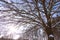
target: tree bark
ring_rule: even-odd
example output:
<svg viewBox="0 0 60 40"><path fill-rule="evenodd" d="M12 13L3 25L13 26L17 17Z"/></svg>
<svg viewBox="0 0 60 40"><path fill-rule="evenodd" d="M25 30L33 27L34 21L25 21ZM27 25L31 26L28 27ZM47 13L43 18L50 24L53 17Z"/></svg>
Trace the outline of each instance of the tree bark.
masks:
<svg viewBox="0 0 60 40"><path fill-rule="evenodd" d="M54 35L52 30L49 26L46 30L46 32L48 36L48 40L54 40Z"/></svg>
<svg viewBox="0 0 60 40"><path fill-rule="evenodd" d="M49 34L48 36L48 40L54 40L54 37L49 37Z"/></svg>

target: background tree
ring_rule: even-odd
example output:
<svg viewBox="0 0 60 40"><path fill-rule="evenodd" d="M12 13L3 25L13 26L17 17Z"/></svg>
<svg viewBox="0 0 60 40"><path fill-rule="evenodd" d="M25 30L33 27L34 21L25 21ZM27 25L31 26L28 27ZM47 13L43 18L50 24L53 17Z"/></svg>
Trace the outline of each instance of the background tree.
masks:
<svg viewBox="0 0 60 40"><path fill-rule="evenodd" d="M2 6L8 8L8 10L0 10L1 11L5 12L4 11L6 12L9 11L13 12L12 11L14 12L13 15L16 16L22 17L22 19L18 20L17 23L21 22L25 23L34 24L34 27L32 28L36 28L37 26L40 27L42 26L44 30L47 34L48 36L48 40L54 40L55 35L54 37L54 30L53 32L54 27L60 23L60 19L58 18L58 22L56 19L56 22L54 18L57 18L56 14L57 16L59 13L59 17L60 17L60 0L20 0L17 2L13 2L13 0L9 0L11 1L9 2L5 0L0 0L2 3L3 1L3 4L1 3ZM20 9L20 7L21 7L21 8ZM51 37L51 35L52 35L52 36Z"/></svg>

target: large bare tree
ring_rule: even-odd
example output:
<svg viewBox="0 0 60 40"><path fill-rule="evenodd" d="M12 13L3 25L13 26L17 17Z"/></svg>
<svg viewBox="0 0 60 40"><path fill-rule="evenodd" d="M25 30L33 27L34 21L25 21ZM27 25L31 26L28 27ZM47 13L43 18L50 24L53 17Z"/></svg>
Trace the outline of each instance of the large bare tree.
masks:
<svg viewBox="0 0 60 40"><path fill-rule="evenodd" d="M58 17L56 15L60 16L60 0L17 0L15 2L14 1L10 0L10 2L8 2L7 0L0 0L1 2L3 2L3 3L1 3L2 6L6 8L8 8L7 10L0 10L0 11L3 11L3 12L8 12L8 11L11 11L12 13L13 13L13 15L22 17L23 19L20 19L19 21L17 21L18 24L19 22L23 22L23 23L30 23L30 24L34 24L34 27L33 28L36 28L36 27L43 27L44 30L47 34L48 35L48 40L54 40L54 37L56 37L54 36L54 32L53 30L57 24L58 25L60 23L60 19L58 18L58 21L54 19ZM12 12L12 11L14 11ZM14 12L14 13L13 12Z"/></svg>

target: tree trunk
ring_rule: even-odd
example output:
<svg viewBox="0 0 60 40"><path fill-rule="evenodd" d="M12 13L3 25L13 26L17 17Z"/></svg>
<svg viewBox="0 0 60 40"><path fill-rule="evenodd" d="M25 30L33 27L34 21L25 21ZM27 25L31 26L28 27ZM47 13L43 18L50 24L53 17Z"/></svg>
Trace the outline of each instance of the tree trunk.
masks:
<svg viewBox="0 0 60 40"><path fill-rule="evenodd" d="M50 37L48 34L48 40L54 40L54 37Z"/></svg>
<svg viewBox="0 0 60 40"><path fill-rule="evenodd" d="M46 32L48 36L48 40L54 40L54 35L52 29L48 27L46 30Z"/></svg>

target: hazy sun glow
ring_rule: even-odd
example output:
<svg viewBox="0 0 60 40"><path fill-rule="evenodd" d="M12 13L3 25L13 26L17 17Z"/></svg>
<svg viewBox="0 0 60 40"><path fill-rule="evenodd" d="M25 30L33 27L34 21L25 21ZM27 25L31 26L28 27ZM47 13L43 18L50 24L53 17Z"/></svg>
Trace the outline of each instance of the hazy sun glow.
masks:
<svg viewBox="0 0 60 40"><path fill-rule="evenodd" d="M22 34L24 31L23 32L24 28L22 24L18 29L18 25L12 24L8 24L7 26L8 30L7 35L9 39L10 37L14 39L17 39L22 36Z"/></svg>
<svg viewBox="0 0 60 40"><path fill-rule="evenodd" d="M19 35L15 35L14 34L13 39L17 39L21 36Z"/></svg>
<svg viewBox="0 0 60 40"><path fill-rule="evenodd" d="M8 23L7 28L10 30L8 31L12 33L17 31L17 29L15 25L13 24L9 24Z"/></svg>

